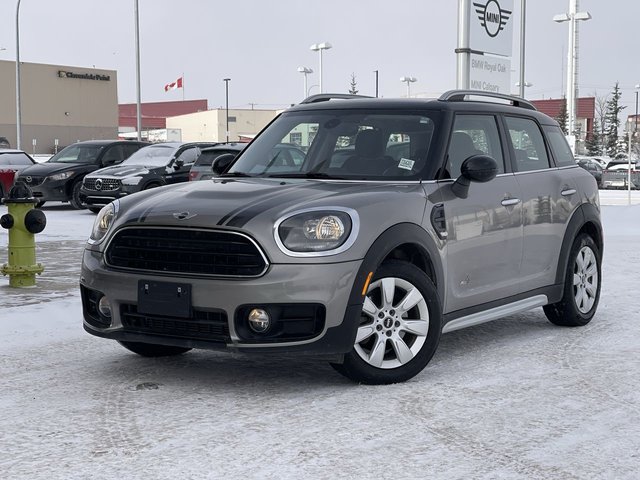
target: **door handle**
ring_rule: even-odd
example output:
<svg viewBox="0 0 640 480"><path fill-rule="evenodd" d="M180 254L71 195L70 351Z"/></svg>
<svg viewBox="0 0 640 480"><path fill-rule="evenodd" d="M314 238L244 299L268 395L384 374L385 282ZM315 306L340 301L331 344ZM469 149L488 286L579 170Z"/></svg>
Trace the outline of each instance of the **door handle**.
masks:
<svg viewBox="0 0 640 480"><path fill-rule="evenodd" d="M502 199L501 204L504 206L513 206L519 204L521 200L518 198L507 198L503 200Z"/></svg>
<svg viewBox="0 0 640 480"><path fill-rule="evenodd" d="M568 196L572 195L576 193L576 189L570 188L568 189L562 190L561 193L562 196Z"/></svg>

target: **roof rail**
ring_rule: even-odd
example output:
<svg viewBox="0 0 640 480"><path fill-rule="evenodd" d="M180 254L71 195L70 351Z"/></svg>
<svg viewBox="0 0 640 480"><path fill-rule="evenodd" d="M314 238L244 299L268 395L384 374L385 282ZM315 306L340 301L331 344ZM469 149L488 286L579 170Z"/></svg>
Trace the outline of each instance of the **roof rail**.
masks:
<svg viewBox="0 0 640 480"><path fill-rule="evenodd" d="M465 101L466 97L471 96L494 98L509 101L514 106L534 110L538 109L530 102L522 98L508 95L490 92L486 92L477 90L449 90L441 95L438 100L443 101L449 101L456 102Z"/></svg>
<svg viewBox="0 0 640 480"><path fill-rule="evenodd" d="M331 100L332 99L351 99L374 98L369 96L348 94L336 93L324 93L320 94L316 94L308 97L303 100L300 104L307 104L314 103Z"/></svg>

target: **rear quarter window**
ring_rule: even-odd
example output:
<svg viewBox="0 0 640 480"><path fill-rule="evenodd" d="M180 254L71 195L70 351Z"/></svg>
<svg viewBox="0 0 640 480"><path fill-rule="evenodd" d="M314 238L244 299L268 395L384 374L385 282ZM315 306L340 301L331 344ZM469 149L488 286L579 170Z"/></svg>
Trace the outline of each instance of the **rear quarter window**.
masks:
<svg viewBox="0 0 640 480"><path fill-rule="evenodd" d="M543 129L547 137L557 167L570 166L576 164L573 154L563 133L559 126L550 126L544 125Z"/></svg>

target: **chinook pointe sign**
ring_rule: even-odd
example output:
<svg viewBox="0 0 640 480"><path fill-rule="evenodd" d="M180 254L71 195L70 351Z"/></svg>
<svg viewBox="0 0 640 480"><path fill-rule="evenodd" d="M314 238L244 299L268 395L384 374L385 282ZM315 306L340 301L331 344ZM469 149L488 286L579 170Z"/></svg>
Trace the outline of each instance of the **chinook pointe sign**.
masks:
<svg viewBox="0 0 640 480"><path fill-rule="evenodd" d="M110 75L99 74L91 73L77 73L68 71L58 70L58 77L63 78L85 79L87 80L110 81Z"/></svg>
<svg viewBox="0 0 640 480"><path fill-rule="evenodd" d="M458 88L467 88L506 94L510 93L511 76L510 72L511 66L510 59L512 52L513 26L513 0L459 0L459 45L456 51L459 55L458 66Z"/></svg>

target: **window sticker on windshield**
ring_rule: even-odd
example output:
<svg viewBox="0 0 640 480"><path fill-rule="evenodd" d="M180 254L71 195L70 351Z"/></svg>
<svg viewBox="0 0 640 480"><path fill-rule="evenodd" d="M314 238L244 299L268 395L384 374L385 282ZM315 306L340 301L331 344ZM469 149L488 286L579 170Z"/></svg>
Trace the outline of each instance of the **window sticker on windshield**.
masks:
<svg viewBox="0 0 640 480"><path fill-rule="evenodd" d="M415 163L416 162L410 159L402 158L401 158L398 165L398 168L400 168L408 170L412 170Z"/></svg>

